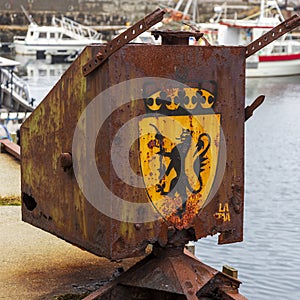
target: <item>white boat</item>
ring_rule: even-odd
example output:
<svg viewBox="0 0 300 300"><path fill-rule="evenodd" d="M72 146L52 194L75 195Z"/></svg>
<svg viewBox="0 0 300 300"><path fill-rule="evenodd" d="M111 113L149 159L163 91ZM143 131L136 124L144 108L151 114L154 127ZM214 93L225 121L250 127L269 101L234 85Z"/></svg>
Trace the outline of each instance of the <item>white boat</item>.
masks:
<svg viewBox="0 0 300 300"><path fill-rule="evenodd" d="M143 32L136 37L136 38L131 41L130 42L130 43L145 44L161 44L161 39L160 37L156 40L154 36L151 34L152 30L159 29L162 25L162 23L159 23L151 27L151 31L147 31ZM115 38L129 28L128 26L126 27L116 31L117 34L116 34L114 38Z"/></svg>
<svg viewBox="0 0 300 300"><path fill-rule="evenodd" d="M300 44L299 40L293 39L291 34L287 34L267 46L254 55L247 59L246 72L246 77L266 77L283 76L296 75L300 74ZM262 36L262 35L285 20L276 1L271 1L262 1L260 11L259 13L244 19L223 19L219 22L218 33L218 45L247 45Z"/></svg>
<svg viewBox="0 0 300 300"><path fill-rule="evenodd" d="M0 68L4 67L9 68L13 68L21 64L17 61L10 59L0 56Z"/></svg>
<svg viewBox="0 0 300 300"><path fill-rule="evenodd" d="M73 50L75 49L70 49L66 50L49 50L45 51L46 60L50 62L51 64L62 63L70 63L74 61L79 55L81 53L81 49Z"/></svg>
<svg viewBox="0 0 300 300"><path fill-rule="evenodd" d="M191 18L190 26L203 32L205 40L201 39L195 44L201 44L205 45L206 41L213 45L235 46L240 45L246 46L260 37L265 33L285 20L278 5L275 0L261 0L260 10L256 13L243 19L237 19L237 11L246 10L250 8L248 5L227 5L227 3L215 7L215 15L211 18L210 22L204 23L196 23L195 17ZM267 77L297 75L300 74L300 39L297 40L295 35L287 34L260 50L260 51L246 60L246 77ZM181 14L185 17L192 2L196 8L197 0L187 0L184 12ZM232 20L227 18L227 13L229 9L235 11L235 16ZM184 0L179 0L177 5L175 11L179 10L180 5L184 4Z"/></svg>
<svg viewBox="0 0 300 300"><path fill-rule="evenodd" d="M16 54L29 55L35 55L39 58L45 58L45 51L77 51L84 48L86 45L94 43L105 43L101 38L101 34L91 28L78 23L65 17L60 18L52 17L52 26L39 26L31 19L26 36L15 36L13 42L13 46L15 50Z"/></svg>

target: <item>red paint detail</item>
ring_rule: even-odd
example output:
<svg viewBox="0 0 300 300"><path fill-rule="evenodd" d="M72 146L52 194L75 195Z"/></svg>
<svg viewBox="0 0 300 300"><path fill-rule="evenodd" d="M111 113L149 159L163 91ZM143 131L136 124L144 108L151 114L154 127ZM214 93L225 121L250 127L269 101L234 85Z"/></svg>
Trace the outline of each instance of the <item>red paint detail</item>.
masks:
<svg viewBox="0 0 300 300"><path fill-rule="evenodd" d="M263 56L265 55L259 56L259 62L267 62L282 61L295 60L300 59L300 53L295 53L297 54L283 54L273 55Z"/></svg>
<svg viewBox="0 0 300 300"><path fill-rule="evenodd" d="M221 21L220 23L219 21L219 24L224 25L229 27L240 28L264 28L271 29L274 27L270 26L266 26L268 25L263 26L255 25L251 26L253 25L241 25L233 24Z"/></svg>

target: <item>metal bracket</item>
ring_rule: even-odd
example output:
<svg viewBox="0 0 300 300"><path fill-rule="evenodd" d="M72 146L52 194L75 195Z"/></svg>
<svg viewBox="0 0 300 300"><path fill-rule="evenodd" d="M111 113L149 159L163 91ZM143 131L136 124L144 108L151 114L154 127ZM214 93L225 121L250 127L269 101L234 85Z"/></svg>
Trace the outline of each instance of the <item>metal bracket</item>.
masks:
<svg viewBox="0 0 300 300"><path fill-rule="evenodd" d="M142 33L149 29L158 22L162 21L165 11L159 8L154 11L143 18L111 41L106 44L103 52L98 52L95 57L88 61L88 63L83 66L82 70L85 77L98 67L110 56L115 52Z"/></svg>
<svg viewBox="0 0 300 300"><path fill-rule="evenodd" d="M194 37L196 41L203 37L203 33L199 31L177 31L165 30L163 31L155 30L150 33L156 38L154 39L158 39L160 35L162 39L162 45L188 45L189 43L189 39L190 37Z"/></svg>
<svg viewBox="0 0 300 300"><path fill-rule="evenodd" d="M249 107L248 105L245 109L245 121L247 121L253 114L254 110L255 110L264 102L265 96L266 95L261 95L257 97Z"/></svg>
<svg viewBox="0 0 300 300"><path fill-rule="evenodd" d="M266 46L286 33L294 29L299 26L300 26L300 17L296 14L290 18L275 27L271 30L266 33L256 40L249 44L246 48L246 58L247 58Z"/></svg>

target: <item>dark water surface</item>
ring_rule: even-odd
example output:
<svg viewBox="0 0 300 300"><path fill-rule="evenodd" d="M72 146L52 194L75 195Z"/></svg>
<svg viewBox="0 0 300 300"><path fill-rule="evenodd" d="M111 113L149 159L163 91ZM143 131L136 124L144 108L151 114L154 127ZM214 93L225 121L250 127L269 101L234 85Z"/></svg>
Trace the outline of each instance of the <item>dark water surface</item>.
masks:
<svg viewBox="0 0 300 300"><path fill-rule="evenodd" d="M247 79L247 104L251 103L259 94L265 94L266 98L264 103L246 123L246 170L244 234L244 242L228 245L217 245L217 237L207 238L196 242L196 255L204 262L220 270L225 263L239 270L239 278L243 283L239 292L250 299L261 300L279 299L284 300L291 300L300 299L300 141L300 77L287 77L285 78Z"/></svg>
<svg viewBox="0 0 300 300"><path fill-rule="evenodd" d="M204 239L196 243L196 254L199 259L220 271L225 263L239 270L239 279L243 282L240 292L250 299L261 300L291 300L300 299L300 154L300 77L286 77L284 78L247 79L247 104L251 103L259 94L266 94L266 99L264 103L246 123L246 177L244 242L228 245L217 245L217 236ZM37 72L38 76L28 76L27 79L32 91L32 96L37 98L38 102L43 98L68 66L52 65L50 75L44 71ZM39 68L46 68L42 63L38 63ZM28 65L29 73L32 66Z"/></svg>

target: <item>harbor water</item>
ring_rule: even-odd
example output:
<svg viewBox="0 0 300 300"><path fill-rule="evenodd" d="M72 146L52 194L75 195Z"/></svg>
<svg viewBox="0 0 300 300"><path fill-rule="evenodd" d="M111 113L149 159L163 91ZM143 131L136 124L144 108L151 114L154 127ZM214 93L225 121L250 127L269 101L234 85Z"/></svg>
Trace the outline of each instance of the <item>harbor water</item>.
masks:
<svg viewBox="0 0 300 300"><path fill-rule="evenodd" d="M248 298L258 300L291 300L300 299L300 193L299 189L300 181L300 77L271 78L247 79L246 86L247 100L248 104L261 94L266 95L265 102L245 124L246 142L245 156L246 162L244 237L244 242L228 245L217 245L217 237L212 237L201 240L196 243L196 256L201 260L221 271L223 265L229 265L239 270L239 279L243 282L240 292Z"/></svg>
<svg viewBox="0 0 300 300"><path fill-rule="evenodd" d="M248 105L260 94L267 95L264 103L245 124L246 146L245 152L246 162L244 237L244 242L228 245L217 245L217 236L209 237L196 242L196 256L205 263L221 271L223 265L229 265L237 269L239 273L239 279L243 282L240 292L248 298L258 300L291 300L300 299L300 143L300 77L285 77L279 78L247 79L246 86L246 101ZM50 65L43 61L32 60L31 62L24 62L22 68L23 76L30 85L32 96L40 102L66 69L69 65Z"/></svg>

